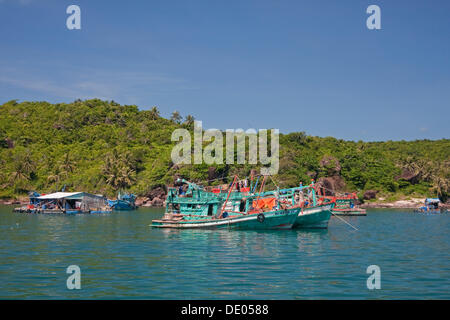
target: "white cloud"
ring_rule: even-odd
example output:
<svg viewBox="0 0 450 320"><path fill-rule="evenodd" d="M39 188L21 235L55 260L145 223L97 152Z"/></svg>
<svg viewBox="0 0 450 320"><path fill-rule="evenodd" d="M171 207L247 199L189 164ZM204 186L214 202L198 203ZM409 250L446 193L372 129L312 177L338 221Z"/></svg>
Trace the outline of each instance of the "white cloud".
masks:
<svg viewBox="0 0 450 320"><path fill-rule="evenodd" d="M16 3L22 6L28 5L29 4L35 0L0 0L0 3L4 3L8 1L11 2Z"/></svg>
<svg viewBox="0 0 450 320"><path fill-rule="evenodd" d="M188 90L194 89L181 79L167 75L161 74L149 74L145 72L98 70L73 66L67 66L56 65L47 69L52 71L44 74L41 70L35 70L22 66L19 68L0 65L1 72L0 79L0 83L21 89L32 91L32 95L38 93L51 99L61 99L68 100L98 98L105 100L114 100L129 104L143 104L146 96L155 94Z"/></svg>

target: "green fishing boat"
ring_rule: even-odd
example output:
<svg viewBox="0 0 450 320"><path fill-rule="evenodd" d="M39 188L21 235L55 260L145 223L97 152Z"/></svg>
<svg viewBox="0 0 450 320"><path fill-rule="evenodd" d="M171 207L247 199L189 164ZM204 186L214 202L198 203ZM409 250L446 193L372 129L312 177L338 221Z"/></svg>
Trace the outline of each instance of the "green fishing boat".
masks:
<svg viewBox="0 0 450 320"><path fill-rule="evenodd" d="M209 217L200 218L200 217L180 215L174 215L170 217L166 217L160 220L153 220L152 225L153 227L164 228L179 228L183 229L192 228L202 228L211 229L222 228L246 230L259 230L282 229L291 229L299 210L298 208L291 208L293 209L277 210L268 212L254 213L234 213L221 218Z"/></svg>
<svg viewBox="0 0 450 320"><path fill-rule="evenodd" d="M292 227L300 208L286 205L273 196L234 191L233 188L237 180L236 176L227 193L220 192L216 193L205 191L203 187L197 185L183 180L182 182L188 184L188 189L184 190L175 188L170 188L166 202L166 211L162 219L153 220L151 226L158 228L177 228L181 229L190 228L219 228L259 230L264 229L288 229Z"/></svg>
<svg viewBox="0 0 450 320"><path fill-rule="evenodd" d="M327 203L319 205L313 206L309 208L302 208L298 214L295 221L293 225L294 228L328 228L328 223L331 216L333 207L334 207L334 203Z"/></svg>
<svg viewBox="0 0 450 320"><path fill-rule="evenodd" d="M347 194L343 196L334 198L336 199L336 204L334 208L333 209L332 214L336 215L349 216L366 216L367 214L365 209L361 208L360 208L354 203L357 199L357 197L355 193L351 193L353 194Z"/></svg>
<svg viewBox="0 0 450 320"><path fill-rule="evenodd" d="M293 224L293 228L327 228L329 220L331 216L333 208L335 204L335 199L322 196L318 196L317 187L312 180L310 185L303 186L301 182L299 187L284 189L280 189L267 192L263 194L266 195L270 193L278 195L287 203L296 208L300 209Z"/></svg>

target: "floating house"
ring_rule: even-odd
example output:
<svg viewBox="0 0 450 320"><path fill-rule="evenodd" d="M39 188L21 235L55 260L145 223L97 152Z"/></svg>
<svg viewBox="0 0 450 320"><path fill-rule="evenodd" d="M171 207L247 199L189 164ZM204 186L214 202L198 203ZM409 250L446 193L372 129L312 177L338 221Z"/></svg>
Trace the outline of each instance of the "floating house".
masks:
<svg viewBox="0 0 450 320"><path fill-rule="evenodd" d="M14 210L19 212L42 213L65 213L69 214L86 213L107 213L112 211L107 205L105 196L91 194L84 192L57 192L55 193L41 195L37 197L33 194L33 203L30 197L30 204L25 207L17 208Z"/></svg>

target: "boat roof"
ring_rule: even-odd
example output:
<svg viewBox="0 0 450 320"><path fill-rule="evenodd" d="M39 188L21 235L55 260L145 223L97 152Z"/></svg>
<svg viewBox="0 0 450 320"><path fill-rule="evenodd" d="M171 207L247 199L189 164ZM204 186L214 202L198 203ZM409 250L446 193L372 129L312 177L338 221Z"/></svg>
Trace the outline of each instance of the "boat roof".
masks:
<svg viewBox="0 0 450 320"><path fill-rule="evenodd" d="M54 193L48 194L38 197L38 199L43 199L41 200L48 199L61 199L65 198L74 199L78 199L86 193L83 192L58 192Z"/></svg>
<svg viewBox="0 0 450 320"><path fill-rule="evenodd" d="M433 203L440 202L439 198L426 198L425 202Z"/></svg>

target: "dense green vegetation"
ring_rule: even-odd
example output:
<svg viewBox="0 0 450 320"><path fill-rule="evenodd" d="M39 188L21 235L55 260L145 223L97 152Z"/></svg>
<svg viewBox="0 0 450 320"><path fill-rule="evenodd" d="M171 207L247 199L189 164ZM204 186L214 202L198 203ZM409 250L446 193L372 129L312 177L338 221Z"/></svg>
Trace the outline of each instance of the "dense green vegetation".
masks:
<svg viewBox="0 0 450 320"><path fill-rule="evenodd" d="M175 175L198 181L205 181L212 176L208 165L174 165L171 161L171 151L175 143L170 140L174 129L182 127L192 129L194 117L188 115L184 120L178 112L174 112L171 119L161 118L157 107L142 112L134 105L123 106L114 102L96 100L79 100L69 104L52 104L45 102L22 102L10 101L0 106L0 198L10 198L24 195L30 190L49 192L59 190L66 184L66 190L78 190L113 195L120 189L126 189L143 196L155 187L172 183ZM390 199L402 196L440 196L445 199L449 193L450 139L435 141L425 140L415 141L357 142L309 136L300 131L280 136L280 172L273 180L282 186L295 186L300 181L333 176L342 182L340 190L353 191L377 190ZM251 169L258 166L242 165L215 165L214 177L228 177L234 174L247 177ZM228 183L229 178L212 182L213 184Z"/></svg>

